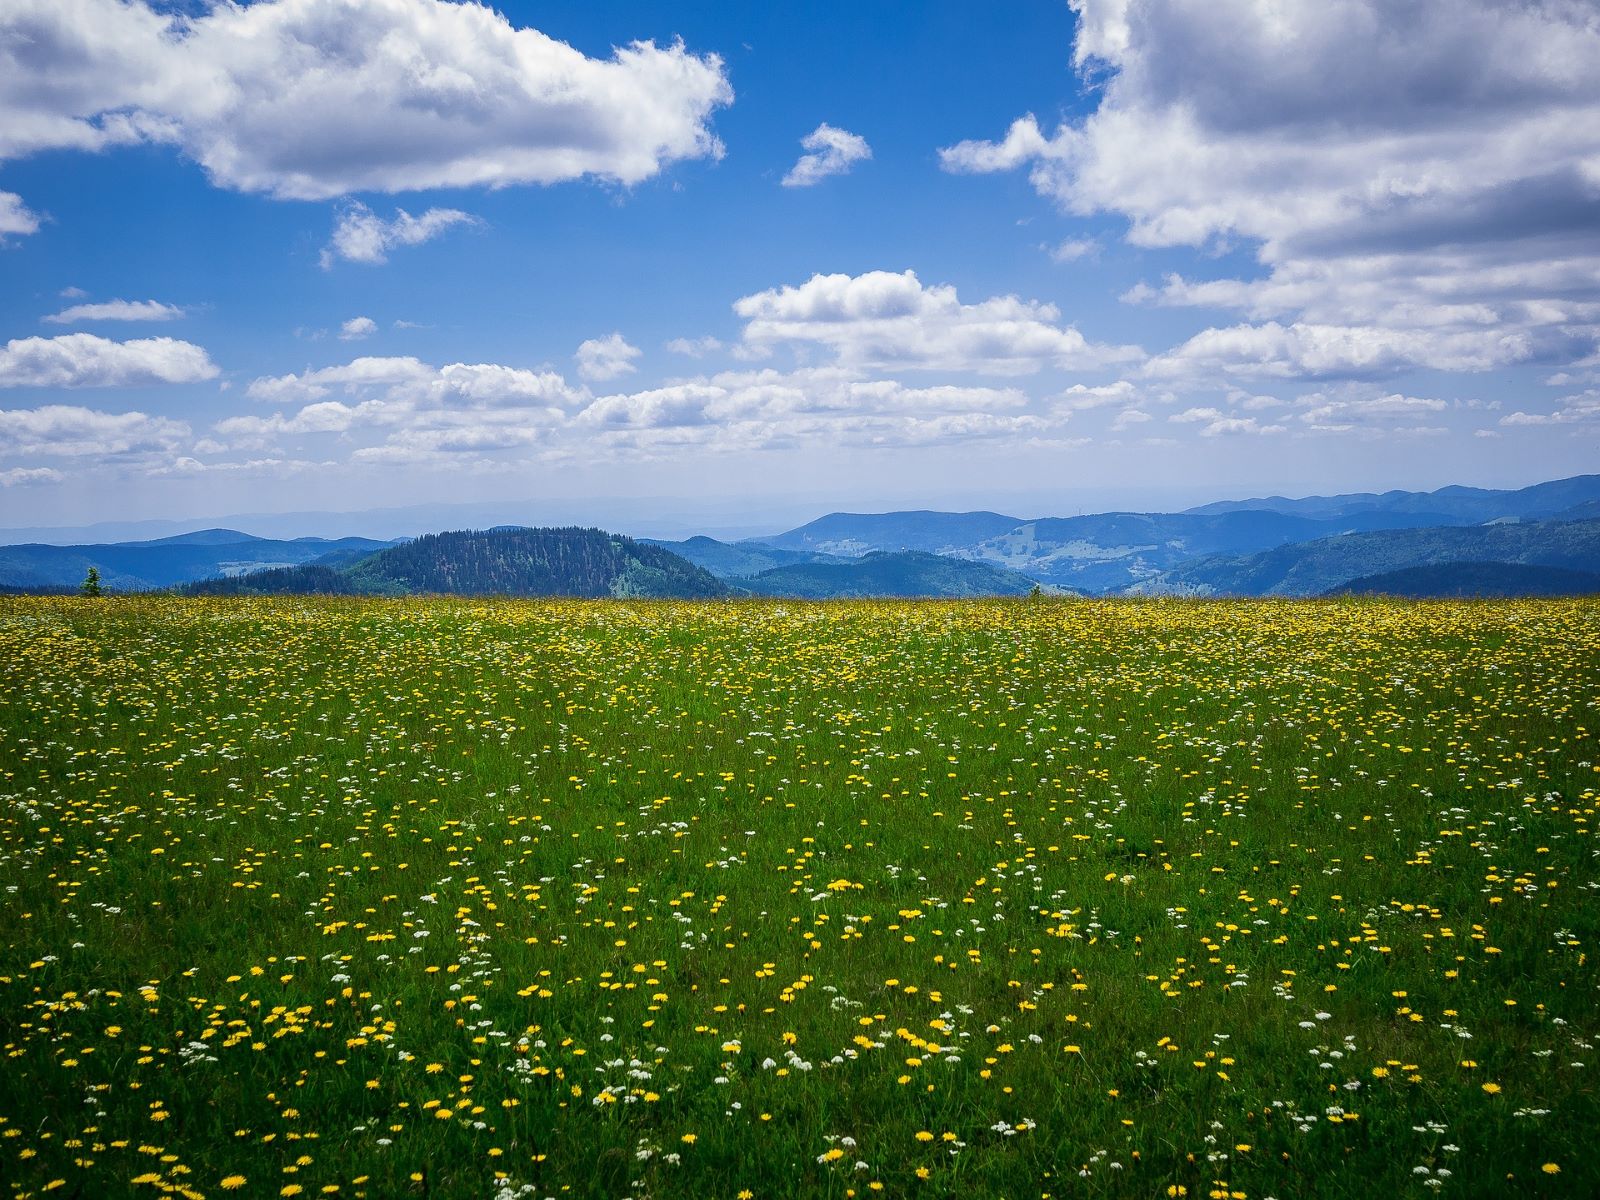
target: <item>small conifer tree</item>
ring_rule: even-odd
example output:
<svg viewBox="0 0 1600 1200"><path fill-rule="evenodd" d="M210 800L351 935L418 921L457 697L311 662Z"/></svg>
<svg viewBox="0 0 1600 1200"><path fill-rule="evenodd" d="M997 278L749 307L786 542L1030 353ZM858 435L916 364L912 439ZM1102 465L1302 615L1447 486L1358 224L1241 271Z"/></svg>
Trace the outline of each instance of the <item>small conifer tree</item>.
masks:
<svg viewBox="0 0 1600 1200"><path fill-rule="evenodd" d="M86 597L102 597L103 591L98 570L95 566L90 566L83 581L80 586L80 593Z"/></svg>

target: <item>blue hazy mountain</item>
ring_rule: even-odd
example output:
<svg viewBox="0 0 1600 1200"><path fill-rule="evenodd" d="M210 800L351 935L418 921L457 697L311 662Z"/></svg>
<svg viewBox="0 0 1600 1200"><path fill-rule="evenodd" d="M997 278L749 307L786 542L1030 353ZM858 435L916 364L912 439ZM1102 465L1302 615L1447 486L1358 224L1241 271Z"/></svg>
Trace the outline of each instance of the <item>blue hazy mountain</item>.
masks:
<svg viewBox="0 0 1600 1200"><path fill-rule="evenodd" d="M702 535L678 541L640 539L636 544L676 555L721 580L743 581L777 570L843 566L872 554L929 554L996 568L1065 590L1099 594L1154 591L1312 595L1369 575L1452 562L1506 562L1587 570L1582 554L1571 562L1544 558L1554 543L1577 536L1532 527L1600 520L1600 475L1590 474L1509 490L1448 487L1429 492L1353 493L1333 496L1225 501L1178 513L1117 512L1073 517L1020 518L997 512L902 511L872 514L836 512L777 535L726 542ZM0 588L18 590L75 587L92 565L112 590L139 590L311 564L339 571L394 543L362 538L266 538L218 527L126 544L0 546ZM931 595L964 594L969 582L937 574L928 563L876 563L878 594L904 594L920 578ZM825 579L858 595L862 578L837 571L795 574L783 586L826 590ZM1445 536L1450 529L1470 531L1455 539ZM1294 546L1318 547L1299 555Z"/></svg>
<svg viewBox="0 0 1600 1200"><path fill-rule="evenodd" d="M1322 520L1267 511L1241 511L1216 514L1113 513L1067 518L1047 518L1025 522L1005 532L955 552L962 556L993 563L1047 582L1091 592L1116 591L1155 576L1183 562L1211 554L1244 554L1348 532L1410 524L1407 518L1382 513L1362 514L1337 520Z"/></svg>
<svg viewBox="0 0 1600 1200"><path fill-rule="evenodd" d="M1248 556L1213 555L1184 563L1131 588L1137 592L1163 594L1271 596L1314 596L1337 590L1361 578L1409 569L1465 563L1515 564L1600 573L1600 520L1580 521L1506 522L1474 526L1448 526L1352 534L1285 546Z"/></svg>
<svg viewBox="0 0 1600 1200"><path fill-rule="evenodd" d="M784 550L816 552L843 557L858 557L874 551L918 551L946 554L1007 531L1021 523L1017 518L987 511L956 513L922 510L879 514L833 513L781 534L755 540Z"/></svg>
<svg viewBox="0 0 1600 1200"><path fill-rule="evenodd" d="M1026 595L1035 588L1037 582L1019 573L986 563L917 551L875 552L842 561L803 563L769 569L754 576L733 581L733 585L757 595L811 599L850 598L977 597Z"/></svg>
<svg viewBox="0 0 1600 1200"><path fill-rule="evenodd" d="M679 555L721 578L728 579L754 575L774 568L816 562L840 562L846 560L838 556L779 548L760 541L743 540L731 543L719 541L707 536L698 536L682 541L671 541L656 539L639 539L646 544L655 545Z"/></svg>
<svg viewBox="0 0 1600 1200"><path fill-rule="evenodd" d="M1354 579L1327 594L1332 595L1377 595L1416 599L1515 598L1550 596L1579 596L1600 594L1600 573L1544 565L1495 562L1452 562L1435 565L1410 567Z"/></svg>
<svg viewBox="0 0 1600 1200"><path fill-rule="evenodd" d="M1415 525L1478 524L1505 518L1537 519L1554 517L1578 506L1600 502L1600 474L1590 474L1541 483L1513 491L1449 486L1430 492L1391 491L1383 493L1358 493L1290 499L1278 496L1238 501L1223 501L1192 508L1187 512L1205 514L1244 511L1270 511L1335 520L1359 513L1382 512L1415 516Z"/></svg>
<svg viewBox="0 0 1600 1200"><path fill-rule="evenodd" d="M0 546L0 584L24 588L76 587L92 565L99 571L103 585L117 591L151 590L216 576L225 577L274 567L295 566L330 556L358 556L384 548L392 543L361 538L272 540L225 529L209 529L143 542L66 546L36 544Z"/></svg>

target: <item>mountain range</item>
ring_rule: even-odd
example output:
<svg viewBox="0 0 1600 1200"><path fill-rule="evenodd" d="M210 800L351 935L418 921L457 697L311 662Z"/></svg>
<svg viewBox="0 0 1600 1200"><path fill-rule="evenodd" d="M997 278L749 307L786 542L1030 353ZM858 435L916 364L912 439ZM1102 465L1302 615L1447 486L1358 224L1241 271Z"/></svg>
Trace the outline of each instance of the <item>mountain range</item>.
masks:
<svg viewBox="0 0 1600 1200"><path fill-rule="evenodd" d="M700 535L680 541L633 539L593 529L504 527L388 541L360 538L267 539L232 529L205 530L146 541L72 546L33 544L0 547L0 592L71 588L94 566L112 591L178 588L210 593L301 591L361 594L471 594L695 597L769 595L801 597L1017 595L1035 588L1056 594L1311 595L1389 590L1406 595L1540 594L1594 590L1588 577L1600 574L1600 475L1585 475L1505 491L1455 486L1428 491L1222 501L1175 513L1115 512L1081 516L1023 518L995 512L832 513L785 532L729 542Z"/></svg>

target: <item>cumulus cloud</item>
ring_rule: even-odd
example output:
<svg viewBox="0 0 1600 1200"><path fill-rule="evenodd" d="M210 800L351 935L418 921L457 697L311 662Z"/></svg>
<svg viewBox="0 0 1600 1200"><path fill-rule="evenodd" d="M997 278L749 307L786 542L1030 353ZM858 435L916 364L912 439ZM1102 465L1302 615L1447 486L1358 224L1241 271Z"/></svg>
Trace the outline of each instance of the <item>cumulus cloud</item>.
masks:
<svg viewBox="0 0 1600 1200"><path fill-rule="evenodd" d="M190 434L186 423L139 412L112 413L76 406L50 405L32 409L0 410L0 454L61 457L106 457L149 451L170 451Z"/></svg>
<svg viewBox="0 0 1600 1200"><path fill-rule="evenodd" d="M74 305L43 318L46 323L70 324L88 321L166 321L181 318L185 313L181 307L152 300L132 301L118 299L105 302Z"/></svg>
<svg viewBox="0 0 1600 1200"><path fill-rule="evenodd" d="M355 447L364 458L419 461L433 455L449 456L525 447L539 442L577 406L589 400L588 392L572 386L557 373L490 364L429 365L413 357L362 357L345 364L252 381L246 393L250 398L299 409L225 418L214 425L213 434L233 447L260 447L284 438L337 434L379 441Z"/></svg>
<svg viewBox="0 0 1600 1200"><path fill-rule="evenodd" d="M49 338L33 337L11 340L0 348L0 388L26 386L72 388L144 385L166 383L190 383L213 379L220 373L203 348L188 342L164 337L119 342L88 334L76 333Z"/></svg>
<svg viewBox="0 0 1600 1200"><path fill-rule="evenodd" d="M52 468L13 468L6 470L0 470L0 487L32 486L54 484L63 482L65 477L61 472Z"/></svg>
<svg viewBox="0 0 1600 1200"><path fill-rule="evenodd" d="M641 350L627 342L619 332L614 332L602 338L588 339L581 343L575 355L579 375L586 380L598 382L609 380L636 370L634 360L641 356Z"/></svg>
<svg viewBox="0 0 1600 1200"><path fill-rule="evenodd" d="M848 173L854 163L871 158L871 150L865 139L854 133L823 123L801 140L801 146L807 153L803 154L781 181L783 187L811 187L827 177Z"/></svg>
<svg viewBox="0 0 1600 1200"><path fill-rule="evenodd" d="M1022 374L1048 367L1084 367L1139 357L1137 348L1092 345L1073 327L1060 325L1060 312L1052 305L1006 296L963 305L952 285L924 286L913 271L898 272L874 271L859 275L816 275L802 285L780 287L743 297L733 307L746 324L743 333L745 347L762 353L779 344L816 345L830 349L844 365Z"/></svg>
<svg viewBox="0 0 1600 1200"><path fill-rule="evenodd" d="M1530 412L1519 410L1500 418L1499 425L1507 427L1562 426L1589 426L1600 425L1600 390L1589 389L1582 392L1561 397L1550 412Z"/></svg>
<svg viewBox="0 0 1600 1200"><path fill-rule="evenodd" d="M1464 371L1525 360L1564 361L1591 352L1600 333L1600 252L1594 238L1600 203L1600 27L1590 6L1549 0L1507 5L1496 0L1205 0L1069 0L1079 19L1073 58L1087 77L1103 84L1096 112L1048 133L1032 115L1020 117L998 141L969 141L942 150L943 166L954 173L1028 169L1035 188L1073 214L1117 213L1129 220L1128 241L1147 247L1253 244L1264 271L1252 279L1168 280L1165 287L1137 289L1129 299L1239 310L1253 320L1345 331L1317 337L1352 342L1391 335L1382 351L1349 355L1354 373L1425 366ZM1272 368L1251 357L1254 373L1297 374L1304 340L1268 331L1253 336L1258 349L1284 352Z"/></svg>
<svg viewBox="0 0 1600 1200"><path fill-rule="evenodd" d="M1526 331L1485 328L1453 331L1319 325L1298 322L1288 326L1272 322L1203 330L1178 347L1145 363L1144 372L1153 377L1188 377L1219 373L1250 378L1356 378L1382 376L1418 365L1449 371L1479 371L1527 360L1532 354L1533 341Z"/></svg>
<svg viewBox="0 0 1600 1200"><path fill-rule="evenodd" d="M6 237L14 235L23 236L37 232L40 226L40 218L25 205L20 196L10 192L0 191L0 242Z"/></svg>
<svg viewBox="0 0 1600 1200"><path fill-rule="evenodd" d="M1423 423L1438 419L1452 406L1442 399L1412 396L1400 393L1365 393L1347 389L1314 393L1299 397L1296 403L1302 410L1297 418L1309 433L1352 433L1373 438L1388 437L1403 433L1442 432L1441 427ZM1482 407L1472 402L1458 406L1469 408Z"/></svg>
<svg viewBox="0 0 1600 1200"><path fill-rule="evenodd" d="M1035 440L1053 436L1061 419L1027 412L1028 397L1018 389L945 385L918 388L893 379L870 378L848 368L833 366L782 371L770 368L723 372L662 387L599 397L575 418L574 427L588 436L590 446L621 454L650 456L694 449L722 452L801 448L818 444L876 447L904 447L976 440Z"/></svg>
<svg viewBox="0 0 1600 1200"><path fill-rule="evenodd" d="M691 339L681 337L672 339L665 343L665 349L672 353L698 359L722 349L723 344L717 337L704 336L699 338Z"/></svg>
<svg viewBox="0 0 1600 1200"><path fill-rule="evenodd" d="M1093 385L1075 384L1064 390L1056 399L1056 407L1069 411L1075 411L1130 404L1140 398L1140 392L1131 381L1123 379L1107 385Z"/></svg>
<svg viewBox="0 0 1600 1200"><path fill-rule="evenodd" d="M248 396L275 406L269 413L234 415L217 422L204 443L207 454L241 450L286 459L298 456L300 438L345 446L351 461L393 465L506 464L511 462L647 458L691 451L725 453L804 448L818 444L899 447L981 440L1058 445L1065 414L1039 411L1030 396L1019 388L940 383L922 386L840 365L746 369L701 375L660 386L597 396L555 373L490 364L430 365L412 357L371 358L253 381Z"/></svg>
<svg viewBox="0 0 1600 1200"><path fill-rule="evenodd" d="M267 0L247 5L219 4L189 16L141 0L9 0L0 17L0 158L62 148L93 150L140 141L172 144L199 163L218 186L300 200L445 187L545 184L591 176L628 185L653 177L671 162L721 155L709 118L733 96L720 58L692 53L680 43L633 42L595 59L533 28L519 28L486 5L435 0Z"/></svg>
<svg viewBox="0 0 1600 1200"><path fill-rule="evenodd" d="M396 247L419 245L456 226L478 224L478 219L460 209L430 208L417 217L400 208L393 218L385 220L361 203L351 203L338 215L329 245L321 251L320 264L326 271L339 259L366 265L382 265L388 261L389 252Z"/></svg>
<svg viewBox="0 0 1600 1200"><path fill-rule="evenodd" d="M339 335L340 340L361 340L371 335L377 331L377 323L367 316L357 316L342 323Z"/></svg>
<svg viewBox="0 0 1600 1200"><path fill-rule="evenodd" d="M1094 239L1083 238L1070 238L1044 248L1053 262L1064 264L1098 256L1100 246Z"/></svg>
<svg viewBox="0 0 1600 1200"><path fill-rule="evenodd" d="M1233 416L1214 407L1194 407L1168 417L1169 422L1200 424L1200 436L1209 437L1252 434L1257 435L1272 435L1286 432L1287 426L1280 424L1261 424L1256 418Z"/></svg>

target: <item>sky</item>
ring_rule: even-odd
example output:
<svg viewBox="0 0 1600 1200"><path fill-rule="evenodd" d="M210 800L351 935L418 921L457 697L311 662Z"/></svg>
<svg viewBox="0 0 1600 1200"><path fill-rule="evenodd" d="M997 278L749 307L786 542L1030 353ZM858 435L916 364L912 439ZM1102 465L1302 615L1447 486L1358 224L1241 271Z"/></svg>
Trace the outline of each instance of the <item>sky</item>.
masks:
<svg viewBox="0 0 1600 1200"><path fill-rule="evenodd" d="M533 521L542 513L774 529L835 509L990 508L1026 516L1187 505L1217 498L1471 484L1507 488L1600 468L1600 7L1576 0L1053 0L805 3L457 3L450 0L0 0L0 528L457 504Z"/></svg>

